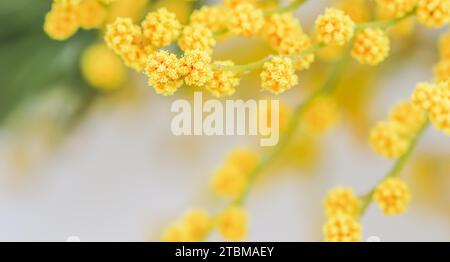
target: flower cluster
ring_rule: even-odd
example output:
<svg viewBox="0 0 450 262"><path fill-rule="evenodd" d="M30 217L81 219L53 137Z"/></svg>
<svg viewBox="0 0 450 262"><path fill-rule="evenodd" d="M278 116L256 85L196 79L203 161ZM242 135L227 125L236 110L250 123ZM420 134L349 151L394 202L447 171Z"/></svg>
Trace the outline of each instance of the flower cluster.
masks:
<svg viewBox="0 0 450 262"><path fill-rule="evenodd" d="M367 28L356 34L354 43L352 49L352 56L358 61L362 64L372 65L376 65L382 62L388 57L390 48L390 42L384 30L377 28Z"/></svg>
<svg viewBox="0 0 450 262"><path fill-rule="evenodd" d="M418 0L417 5L417 20L426 26L431 27L440 27L445 25L449 23L450 19L450 1L446 0Z"/></svg>
<svg viewBox="0 0 450 262"><path fill-rule="evenodd" d="M206 211L200 209L196 209L189 212L185 214L181 220L174 223L167 228L166 228L161 240L165 242L194 242L201 241L206 235L213 225L213 221Z"/></svg>
<svg viewBox="0 0 450 262"><path fill-rule="evenodd" d="M46 15L44 25L44 30L47 34L47 35L53 39L62 41L67 39L76 33L79 28L88 29L99 28L105 20L107 13L104 2L95 0L54 0L51 9Z"/></svg>
<svg viewBox="0 0 450 262"><path fill-rule="evenodd" d="M355 25L351 18L347 15L341 10L336 9L328 8L323 15L320 15L317 19L315 23L318 40L327 44L335 44L341 46L345 44L353 37Z"/></svg>
<svg viewBox="0 0 450 262"><path fill-rule="evenodd" d="M341 213L357 218L359 215L361 204L359 199L353 192L353 188L343 187L339 187L332 190L327 194L324 204L325 212L328 218L333 217Z"/></svg>
<svg viewBox="0 0 450 262"><path fill-rule="evenodd" d="M414 104L426 112L432 124L439 130L448 135L450 135L450 86L449 82L441 82L436 84L426 83L419 83L416 88L412 95L412 100Z"/></svg>
<svg viewBox="0 0 450 262"><path fill-rule="evenodd" d="M269 61L264 63L263 70L260 75L262 83L262 88L271 92L275 94L279 94L289 89L294 86L298 83L298 78L295 74L295 68L292 59L286 57L276 56Z"/></svg>
<svg viewBox="0 0 450 262"><path fill-rule="evenodd" d="M381 12L385 13L387 16L392 17L401 17L408 13L414 9L417 3L417 0L376 0L376 2L380 11Z"/></svg>
<svg viewBox="0 0 450 262"><path fill-rule="evenodd" d="M376 188L374 192L373 199L384 213L384 214L389 215L397 215L403 213L407 209L411 196L411 194L408 186L405 182L398 178L387 178L386 180L379 184Z"/></svg>
<svg viewBox="0 0 450 262"><path fill-rule="evenodd" d="M344 213L340 213L332 217L331 217L323 227L324 239L327 242L357 242L361 241L362 237L362 229L361 224L353 217Z"/></svg>
<svg viewBox="0 0 450 262"><path fill-rule="evenodd" d="M425 122L426 118L423 110L417 107L410 101L402 102L395 106L390 112L388 121L379 122L376 126L371 129L369 140L370 144L375 152L382 156L389 158L397 158L403 155L408 149L411 141L417 132Z"/></svg>

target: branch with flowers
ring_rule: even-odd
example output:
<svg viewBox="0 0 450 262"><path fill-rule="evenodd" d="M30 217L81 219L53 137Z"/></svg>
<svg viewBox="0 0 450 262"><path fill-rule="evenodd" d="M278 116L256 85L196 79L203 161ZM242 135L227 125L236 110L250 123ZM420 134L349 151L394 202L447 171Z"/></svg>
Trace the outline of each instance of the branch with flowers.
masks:
<svg viewBox="0 0 450 262"><path fill-rule="evenodd" d="M330 98L351 56L362 65L379 66L390 54L390 41L387 30L415 17L419 23L429 27L442 27L450 22L450 3L446 0L407 0L399 1L377 0L376 4L383 19L358 24L341 9L329 8L315 20L315 38L310 37L304 32L299 20L294 17L293 12L304 4L306 0L293 0L289 5L273 7L264 9L256 0L225 0L223 5L205 6L192 12L188 25L183 26L174 13L162 8L148 13L139 25L127 17L120 17L105 26L104 37L107 46L117 54L127 66L147 76L149 86L153 87L156 93L166 96L173 95L184 86L204 88L216 97L233 96L243 75L260 69L261 89L277 95L286 92L298 84L297 73L310 68L318 51L331 46L345 47L345 52L335 65L321 88L314 92L295 108L289 123L278 145L262 159L255 152L247 150L234 150L215 174L212 180L212 187L217 194L232 200L230 205L212 219L205 210L196 210L188 213L179 221L168 227L162 237L163 241L203 241L215 227L226 240L243 240L247 233L248 215L242 206L259 175L268 168L290 143L305 113L325 97ZM373 200L388 215L395 215L406 211L410 198L409 187L399 177L429 123L446 134L450 134L450 88L448 82L450 74L449 55L450 37L443 37L441 45L441 61L435 68L436 79L435 83L422 83L417 86L410 100L400 103L392 109L388 120L377 124L369 133L369 142L376 154L396 160L392 169L374 189L359 197L354 194L352 188L342 187L330 190L324 202L327 219L323 229L325 241L362 241L362 229L359 220ZM59 0L54 2L43 26L48 35L57 40L65 40L74 34L79 28L88 29L102 26L101 15L96 15L97 19L82 19L84 13L102 10L110 3L85 0ZM213 55L219 36L260 37L267 41L275 53L251 63L239 65L230 60L214 62ZM169 51L175 42L182 51L181 56ZM90 8L82 9L89 2Z"/></svg>

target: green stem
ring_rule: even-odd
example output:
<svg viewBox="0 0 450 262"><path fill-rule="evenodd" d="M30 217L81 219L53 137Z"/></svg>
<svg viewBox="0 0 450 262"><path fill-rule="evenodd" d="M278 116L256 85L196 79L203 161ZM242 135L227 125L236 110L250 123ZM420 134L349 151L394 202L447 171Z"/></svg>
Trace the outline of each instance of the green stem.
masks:
<svg viewBox="0 0 450 262"><path fill-rule="evenodd" d="M411 141L407 151L397 160L392 168L385 177L382 178L377 185L378 185L388 178L397 177L401 174L401 172L404 168L407 162L410 158L412 154L420 139L423 135L429 125L427 120L419 129L418 131ZM361 196L362 204L360 212L360 216L363 216L365 213L372 200L373 196L375 192L376 187L362 197Z"/></svg>
<svg viewBox="0 0 450 262"><path fill-rule="evenodd" d="M397 25L400 22L414 15L415 13L415 9L413 9L413 10L409 12L402 16L395 18L387 20L383 20L370 22L360 24L356 26L356 30L359 30L371 27L386 29L393 26Z"/></svg>
<svg viewBox="0 0 450 262"><path fill-rule="evenodd" d="M272 164L286 147L294 136L295 133L300 123L301 117L310 104L319 96L332 92L337 85L337 83L348 61L350 56L346 53L333 67L331 72L328 78L322 87L309 96L305 101L297 106L294 111L288 126L282 138L278 144L270 154L262 160L260 164L250 173L249 180L245 189L241 195L236 199L235 204L242 205L249 193L253 184L258 176L264 169Z"/></svg>
<svg viewBox="0 0 450 262"><path fill-rule="evenodd" d="M281 13L292 12L299 8L302 4L303 4L308 0L294 0L289 4L285 6L281 6L273 10L267 11L265 13L266 16L278 13Z"/></svg>

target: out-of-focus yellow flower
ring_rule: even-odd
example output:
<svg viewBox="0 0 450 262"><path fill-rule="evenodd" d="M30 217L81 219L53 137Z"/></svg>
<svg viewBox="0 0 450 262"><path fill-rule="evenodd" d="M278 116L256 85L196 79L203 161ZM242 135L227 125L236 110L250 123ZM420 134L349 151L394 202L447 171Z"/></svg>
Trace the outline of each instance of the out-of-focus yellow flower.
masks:
<svg viewBox="0 0 450 262"><path fill-rule="evenodd" d="M440 37L439 44L439 48L440 56L442 60L450 60L450 32L447 32Z"/></svg>
<svg viewBox="0 0 450 262"><path fill-rule="evenodd" d="M226 26L228 15L227 10L222 6L204 6L199 9L193 11L190 17L190 21L191 25L202 25L214 31L218 31L224 29Z"/></svg>
<svg viewBox="0 0 450 262"><path fill-rule="evenodd" d="M263 35L274 49L279 50L280 46L284 39L298 39L297 36L300 37L303 33L303 31L299 21L290 13L286 13L284 14L275 14L268 17L265 22L262 32Z"/></svg>
<svg viewBox="0 0 450 262"><path fill-rule="evenodd" d="M426 120L426 116L423 110L419 108L409 101L405 101L397 104L390 112L389 116L389 120L394 122L398 124L402 130L402 132L405 136L412 137L420 128Z"/></svg>
<svg viewBox="0 0 450 262"><path fill-rule="evenodd" d="M388 178L376 187L373 198L385 215L397 215L403 213L407 208L410 201L411 197L410 191L408 186L405 182L398 178Z"/></svg>
<svg viewBox="0 0 450 262"><path fill-rule="evenodd" d="M158 48L163 47L169 45L173 41L178 38L181 30L181 24L174 13L170 12L165 8L161 8L156 11L148 13L146 17L141 24L144 36L153 47Z"/></svg>
<svg viewBox="0 0 450 262"><path fill-rule="evenodd" d="M200 50L188 50L180 60L180 65L179 72L181 76L185 77L185 83L190 86L201 87L203 86L211 80L213 76L213 72L211 64L211 58L208 51Z"/></svg>
<svg viewBox="0 0 450 262"><path fill-rule="evenodd" d="M406 151L408 149L409 143L408 139L402 136L403 129L398 123L390 121L385 122L380 122L370 131L369 142L373 150L378 154L385 157L390 158L397 158L403 155Z"/></svg>
<svg viewBox="0 0 450 262"><path fill-rule="evenodd" d="M232 165L237 168L246 175L249 175L256 167L259 163L259 156L255 151L247 149L239 148L240 149L235 149L228 154L226 161L227 164Z"/></svg>
<svg viewBox="0 0 450 262"><path fill-rule="evenodd" d="M201 209L196 209L189 212L184 216L183 221L186 225L188 229L190 237L195 241L201 241L206 235L212 226L212 220L206 211L205 211Z"/></svg>
<svg viewBox="0 0 450 262"><path fill-rule="evenodd" d="M354 23L351 18L347 15L341 10L331 8L327 8L324 14L319 16L316 20L315 24L318 40L327 44L335 44L341 46L348 42L352 37L354 33Z"/></svg>
<svg viewBox="0 0 450 262"><path fill-rule="evenodd" d="M359 222L354 217L342 213L338 213L337 215L330 217L326 223L323 228L324 238L325 242L357 242L361 241L362 237L362 228Z"/></svg>
<svg viewBox="0 0 450 262"><path fill-rule="evenodd" d="M245 3L250 4L256 6L257 2L256 0L224 0L224 6L231 9L236 7L241 4Z"/></svg>
<svg viewBox="0 0 450 262"><path fill-rule="evenodd" d="M126 0L116 0L108 6L108 12L106 22L108 24L114 22L118 17L129 18L134 22L138 22L144 14L145 8L148 4L148 0L132 0L134 1Z"/></svg>
<svg viewBox="0 0 450 262"><path fill-rule="evenodd" d="M415 5L416 7L417 0L376 0L378 7L384 12L391 17L399 17L403 16L414 9Z"/></svg>
<svg viewBox="0 0 450 262"><path fill-rule="evenodd" d="M311 39L305 34L298 34L298 35L286 38L281 41L278 51L280 55L290 55L297 54L307 49L312 46ZM302 56L293 57L294 61L294 65L296 69L300 71L305 70L309 68L312 62L314 62L315 56L313 53Z"/></svg>
<svg viewBox="0 0 450 262"><path fill-rule="evenodd" d="M120 58L112 51L103 44L95 44L87 49L84 53L81 60L81 67L84 78L86 79L88 83L97 88L105 91L114 90L121 87L126 79L127 72Z"/></svg>
<svg viewBox="0 0 450 262"><path fill-rule="evenodd" d="M165 230L161 239L162 242L191 242L196 241L190 236L190 231L188 227L185 223L179 223L179 222L171 225Z"/></svg>
<svg viewBox="0 0 450 262"><path fill-rule="evenodd" d="M253 5L244 3L245 4L240 4L235 7L230 11L230 15L228 23L228 28L234 35L247 37L252 36L256 34L260 31L264 24L264 16L262 10L255 8Z"/></svg>
<svg viewBox="0 0 450 262"><path fill-rule="evenodd" d="M229 60L227 61L215 61L213 69L213 76L210 81L206 85L206 89L211 92L212 95L216 97L230 96L234 94L236 90L235 88L239 85L240 80L238 74L232 71L227 71L222 69L221 66L232 66L235 64Z"/></svg>
<svg viewBox="0 0 450 262"><path fill-rule="evenodd" d="M446 0L418 0L416 13L418 21L426 26L431 27L440 27L446 24L450 21L450 1Z"/></svg>
<svg viewBox="0 0 450 262"><path fill-rule="evenodd" d="M206 27L202 25L196 24L198 25L191 25L184 28L178 41L179 46L183 51L199 49L200 50L204 50L212 53L212 49L216 43L215 39L214 39L212 31Z"/></svg>
<svg viewBox="0 0 450 262"><path fill-rule="evenodd" d="M44 25L44 30L48 36L55 40L63 41L67 39L76 33L79 28L79 0L63 0L59 1L53 1L51 9L46 15Z"/></svg>
<svg viewBox="0 0 450 262"><path fill-rule="evenodd" d="M358 61L362 64L372 65L376 65L382 62L388 57L390 48L390 42L384 31L380 29L376 28L367 28L357 33L355 39L352 49L352 56Z"/></svg>
<svg viewBox="0 0 450 262"><path fill-rule="evenodd" d="M287 57L276 56L269 61L264 63L263 70L260 75L262 83L262 89L267 90L275 94L280 94L294 86L298 83L298 78L295 74L295 69L293 63L291 59Z"/></svg>
<svg viewBox="0 0 450 262"><path fill-rule="evenodd" d="M335 216L340 213L342 213L357 218L359 215L361 204L359 199L353 192L353 188L342 187L338 187L328 192L324 202L325 212L328 218Z"/></svg>
<svg viewBox="0 0 450 262"><path fill-rule="evenodd" d="M105 20L107 15L107 11L105 7L100 3L96 0L83 0L79 6L79 25L84 29L89 29L98 28L102 25Z"/></svg>
<svg viewBox="0 0 450 262"><path fill-rule="evenodd" d="M248 215L246 211L242 208L237 206L230 206L221 213L218 218L218 228L219 232L224 239L228 241L241 241L245 239L247 235L248 229Z"/></svg>
<svg viewBox="0 0 450 262"><path fill-rule="evenodd" d="M450 59L446 59L448 60L443 60L436 64L434 68L434 78L436 82L446 81L450 81Z"/></svg>
<svg viewBox="0 0 450 262"><path fill-rule="evenodd" d="M368 21L370 17L370 13L368 3L364 0L341 0L337 2L336 7L341 10L345 12L354 22L359 23L363 23Z"/></svg>
<svg viewBox="0 0 450 262"><path fill-rule="evenodd" d="M303 116L303 123L307 132L314 135L322 135L331 128L336 125L339 118L339 111L338 106L336 102L332 97L326 96L322 96L315 99L308 107L305 112Z"/></svg>
<svg viewBox="0 0 450 262"><path fill-rule="evenodd" d="M214 175L212 181L212 187L215 193L220 196L224 197L237 198L242 194L246 187L248 183L248 176L237 166L229 164L225 164L223 167L219 168Z"/></svg>
<svg viewBox="0 0 450 262"><path fill-rule="evenodd" d="M175 55L168 52L164 50L161 50L151 55L150 55L147 61L147 65L145 69L145 73L148 77L148 81L149 85L154 87L155 91L159 94L168 95L173 95L182 84L181 78L179 74L179 70L180 64L178 59Z"/></svg>

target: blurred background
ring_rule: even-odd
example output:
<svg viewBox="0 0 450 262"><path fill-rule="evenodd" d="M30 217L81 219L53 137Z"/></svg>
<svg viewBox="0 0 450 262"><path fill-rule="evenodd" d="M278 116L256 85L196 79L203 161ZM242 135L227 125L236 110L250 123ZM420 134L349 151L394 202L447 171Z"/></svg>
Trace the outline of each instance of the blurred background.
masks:
<svg viewBox="0 0 450 262"><path fill-rule="evenodd" d="M227 203L215 197L209 186L212 173L231 149L244 146L265 153L256 137L174 137L170 131L171 103L180 98L192 99L193 91L185 88L170 98L156 95L143 76L127 69L107 52L97 62L110 68L118 79L113 85L99 83L85 73L83 64L92 48L102 48L102 30L79 31L74 37L62 42L51 40L42 29L44 18L51 5L51 0L8 0L0 2L0 88L0 241L65 241L72 235L83 241L158 241L163 228L190 208L201 207L213 211L219 210ZM298 136L273 166L257 182L246 205L250 213L249 241L321 241L324 218L322 204L323 198L329 189L337 185L353 186L358 194L366 193L387 173L393 163L374 154L367 143L368 130L378 120L385 119L390 108L399 101L408 99L417 82L432 80L432 67L438 61L437 40L442 30L430 30L411 22L392 36L392 55L379 67L360 66L353 61L345 74L335 95L339 108L339 123L322 136ZM373 236L383 241L450 241L450 139L430 127L404 173L413 188L412 206L406 214L391 218L385 217L372 205L362 220L365 240ZM139 21L147 11L163 6L176 13L185 24L192 10L217 1L145 0L119 0L110 7L107 21L125 15ZM300 84L279 97L288 111L303 100L310 92L322 84L337 51L332 49L321 52L310 70L300 73ZM240 64L256 60L272 52L267 44L257 39L222 39L215 50L215 59L229 58ZM305 31L312 33L314 19L328 6L339 6L355 0L337 1L309 1L296 12ZM257 72L245 77L234 98L268 98L269 94L261 91ZM354 12L354 19L362 21L372 19L371 8L366 13ZM347 11L351 14L354 5L350 4ZM209 240L221 240L214 234ZM270 5L278 1L263 1Z"/></svg>

